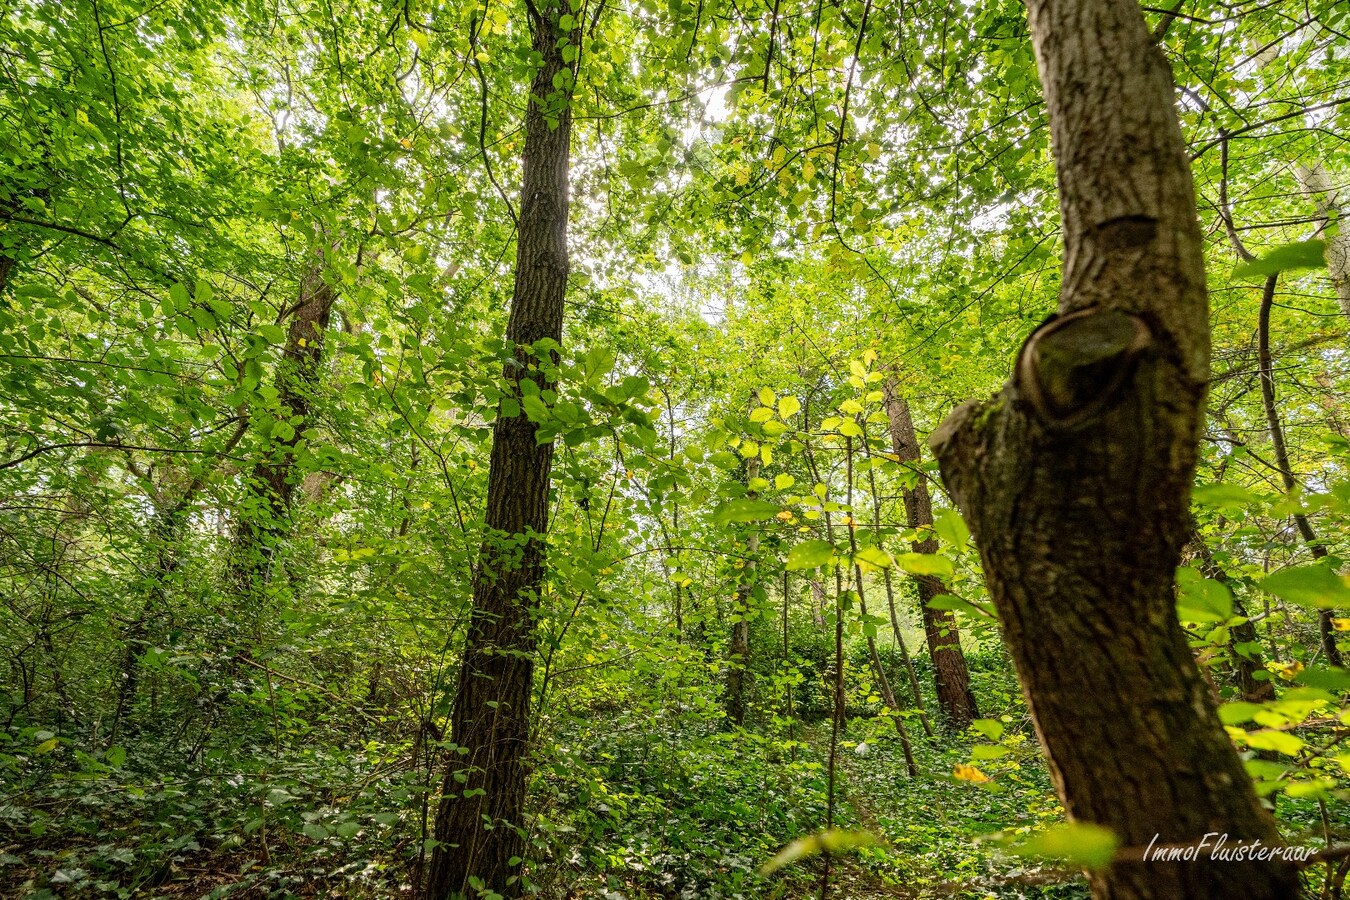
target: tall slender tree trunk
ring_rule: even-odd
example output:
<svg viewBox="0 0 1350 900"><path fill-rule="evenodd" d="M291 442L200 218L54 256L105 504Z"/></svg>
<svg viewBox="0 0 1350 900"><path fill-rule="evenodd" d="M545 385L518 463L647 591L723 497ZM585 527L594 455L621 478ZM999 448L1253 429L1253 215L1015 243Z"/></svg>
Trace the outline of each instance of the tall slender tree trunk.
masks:
<svg viewBox="0 0 1350 900"><path fill-rule="evenodd" d="M140 658L146 651L157 621L169 617L169 589L182 563L182 541L192 505L218 464L210 458L200 464L198 470L172 505L160 509L151 521L148 534L154 550L155 562L140 612L123 630L124 645L121 680L118 686L116 706L110 733L110 742L115 742L130 718L140 683ZM228 455L245 435L248 427L247 420L242 419L221 448L221 456Z"/></svg>
<svg viewBox="0 0 1350 900"><path fill-rule="evenodd" d="M859 552L857 537L858 521L853 512L853 484L854 480L853 439L849 436L846 440L846 457L848 494L847 505L851 512L846 521L850 552L854 560L852 568L869 657L883 703L892 716L894 725L901 742L907 770L910 777L916 777L918 772L909 735L894 692L881 660L877 647L874 626L869 627L863 572L861 566L857 561Z"/></svg>
<svg viewBox="0 0 1350 900"><path fill-rule="evenodd" d="M1344 227L1345 205L1335 191L1329 174L1324 166L1319 163L1297 167L1297 177L1304 190L1312 195L1313 200L1320 214L1325 217L1343 223L1338 233L1328 238L1325 253L1328 271L1340 308L1347 319L1350 319L1350 232Z"/></svg>
<svg viewBox="0 0 1350 900"><path fill-rule="evenodd" d="M1274 682L1268 677L1257 679L1256 673L1265 671L1259 636L1253 623L1249 620L1231 627L1228 645L1235 680L1244 701L1259 703L1276 699ZM1228 586L1233 596L1235 615L1246 618L1247 612L1234 587L1233 581L1219 564L1200 532L1196 530L1192 534L1191 543L1204 575Z"/></svg>
<svg viewBox="0 0 1350 900"><path fill-rule="evenodd" d="M1211 697L1175 615L1174 572L1190 530L1189 502L1209 371L1209 332L1202 250L1189 165L1175 112L1173 79L1135 0L1028 0L1031 33L1046 99L1056 161L1065 249L1059 316L1039 327L1025 342L1008 385L991 402L966 404L954 411L929 442L980 549L988 584L1060 796L1070 818L1111 828L1124 845L1109 867L1090 876L1097 898L1292 898L1299 894L1296 866L1278 859L1236 864L1200 856L1192 862L1147 861L1147 845L1200 842L1207 833L1277 845L1282 841L1218 720Z"/></svg>
<svg viewBox="0 0 1350 900"><path fill-rule="evenodd" d="M1265 282L1258 317L1258 364L1263 405L1275 458L1285 491L1293 491L1300 485L1292 470L1276 400L1273 359L1270 348L1270 317L1279 275L1269 275ZM1321 609L1319 613L1320 644L1328 662L1338 667L1344 664L1336 639L1332 609ZM1328 551L1318 537L1306 515L1297 511L1293 516L1297 530L1316 560L1327 557Z"/></svg>
<svg viewBox="0 0 1350 900"><path fill-rule="evenodd" d="M271 424L271 441L251 471L247 493L241 505L227 572L229 587L245 602L243 613L257 626L263 607L261 597L270 576L277 545L289 531L290 514L296 489L295 461L310 420L313 393L319 382L325 335L337 295L334 286L323 279L324 265L321 258L311 261L302 277L297 304L291 315L285 347L274 379L277 393L275 419Z"/></svg>
<svg viewBox="0 0 1350 900"><path fill-rule="evenodd" d="M535 425L523 414L509 414L503 406L494 425L486 509L487 530L473 587L473 604L452 717L451 740L459 750L446 774L435 826L436 845L430 865L427 893L437 900L476 891L475 883L506 897L521 896L527 749L536 637L534 617L543 583L553 442L537 443ZM532 45L541 62L530 89L525 122L525 141L514 288L506 336L516 355L503 372L508 397L517 405L522 397L553 388L552 380L536 362L536 341L561 342L569 261L567 237L571 116L568 92L555 89L555 78L566 70L561 46L577 43L578 33L562 31L559 20L569 9L558 0L529 6Z"/></svg>
<svg viewBox="0 0 1350 900"><path fill-rule="evenodd" d="M914 707L918 712L921 724L926 736L932 737L934 733L924 702L912 659L898 621L893 582L890 567L881 570L894 646L900 652ZM868 466L869 491L872 499L872 525L879 546L881 542L881 502L876 475L875 466ZM863 442L870 458L870 437ZM866 423L859 422L864 428Z"/></svg>
<svg viewBox="0 0 1350 900"><path fill-rule="evenodd" d="M749 621L751 601L757 585L757 566L754 557L758 553L760 538L756 528L748 536L746 548L747 557L732 605L732 626L730 643L728 648L726 710L729 719L735 726L743 726L746 718L745 686L749 654ZM747 483L757 477L759 472L759 461L757 457L746 461L745 472ZM748 491L746 497L753 498L757 496L756 492Z"/></svg>
<svg viewBox="0 0 1350 900"><path fill-rule="evenodd" d="M964 730L979 715L955 617L951 611L931 609L928 604L935 597L945 592L940 578L928 575L915 577L928 647L933 665L937 698L942 716L948 726L956 730ZM921 456L908 404L899 393L896 378L887 379L882 398L888 419L893 451L901 462L917 467ZM919 553L936 553L939 545L932 533L933 517L930 492L921 472L913 488L904 488L902 492L908 525L912 529L927 529L928 536L912 542L912 551Z"/></svg>

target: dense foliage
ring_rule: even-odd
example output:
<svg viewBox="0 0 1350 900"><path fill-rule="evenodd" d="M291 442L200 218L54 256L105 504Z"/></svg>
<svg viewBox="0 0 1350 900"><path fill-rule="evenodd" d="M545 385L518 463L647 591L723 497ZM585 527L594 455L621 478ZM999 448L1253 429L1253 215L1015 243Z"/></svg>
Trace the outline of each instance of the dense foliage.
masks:
<svg viewBox="0 0 1350 900"><path fill-rule="evenodd" d="M1043 98L1020 3L571 0L554 103L571 103L571 266L562 346L534 348L558 387L516 398L501 374L516 352L503 341L519 221L524 114L537 59L525 4L350 0L15 0L0 20L0 888L17 896L411 896L426 875L442 778L458 757L448 729L481 550L493 421L525 415L556 448L530 721L525 876L542 897L809 896L831 851L836 896L1081 897L1096 837L1068 830L1000 634L977 553L925 447L916 461L896 443L898 400L924 436L961 400L997 390L1026 335L1054 309L1060 286L1057 197ZM1206 241L1214 357L1191 544L1178 578L1178 612L1248 770L1291 844L1323 848L1350 839L1350 684L1335 639L1350 629L1350 416L1350 251L1340 218L1350 204L1350 8L1336 0L1196 1L1144 12L1174 72ZM941 583L931 609L954 613L979 715L968 728L944 715L918 593L921 578ZM1340 895L1344 852L1305 874ZM932 522L913 521L906 500L921 486L933 496Z"/></svg>

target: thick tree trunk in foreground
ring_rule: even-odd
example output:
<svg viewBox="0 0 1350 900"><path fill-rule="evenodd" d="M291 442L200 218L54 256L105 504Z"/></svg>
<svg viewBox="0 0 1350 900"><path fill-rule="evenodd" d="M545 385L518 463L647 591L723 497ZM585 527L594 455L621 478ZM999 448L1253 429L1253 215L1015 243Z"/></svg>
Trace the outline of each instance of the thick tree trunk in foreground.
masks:
<svg viewBox="0 0 1350 900"><path fill-rule="evenodd" d="M1108 826L1124 844L1112 866L1091 876L1097 898L1292 898L1300 891L1297 870L1285 861L1223 862L1201 853L1195 862L1141 861L1147 845L1199 843L1210 832L1277 846L1281 840L1220 724L1174 611L1174 571L1190 531L1189 502L1209 368L1209 339L1202 250L1189 167L1177 121L1170 73L1133 0L1028 0L1031 31L1048 105L1066 245L1059 317L1041 326L1024 345L1012 380L993 401L960 406L931 438L944 474L980 548L991 593L1060 795L1071 819Z"/></svg>
<svg viewBox="0 0 1350 900"><path fill-rule="evenodd" d="M269 578L277 545L289 531L289 520L296 487L295 460L309 422L312 395L319 381L326 332L337 295L334 286L324 280L322 259L311 262L301 280L298 303L291 316L285 348L276 373L277 408L270 444L251 472L248 493L239 510L239 524L235 533L227 575L229 586L240 598L246 598L245 613L251 617L262 614L261 594Z"/></svg>
<svg viewBox="0 0 1350 900"><path fill-rule="evenodd" d="M933 598L945 592L941 580L935 576L915 576L928 647L932 661L939 708L947 726L962 731L980 714L971 688L968 667L961 645L957 622L952 611L930 609L928 605ZM908 404L898 392L895 379L891 378L885 383L883 400L889 423L893 451L901 462L917 466L921 456ZM914 487L902 491L908 526L912 529L930 529L929 537L912 542L912 551L919 553L935 553L939 547L931 533L933 517L930 492L921 472Z"/></svg>
<svg viewBox="0 0 1350 900"><path fill-rule="evenodd" d="M473 604L452 718L451 739L461 752L451 758L436 819L434 851L428 881L429 896L439 900L459 894L477 896L476 883L506 897L519 897L526 784L525 766L536 635L533 617L543 580L553 443L537 444L535 426L524 414L506 415L501 410L494 426L486 510L488 537L484 543L473 588ZM554 78L565 69L559 38L577 38L559 30L562 4L552 3L529 9L533 48L543 60L531 86L527 113L515 280L506 337L517 355L505 368L504 378L513 399L553 386L534 361L533 343L546 339L560 343L569 263L567 241L570 111L566 96L554 89Z"/></svg>

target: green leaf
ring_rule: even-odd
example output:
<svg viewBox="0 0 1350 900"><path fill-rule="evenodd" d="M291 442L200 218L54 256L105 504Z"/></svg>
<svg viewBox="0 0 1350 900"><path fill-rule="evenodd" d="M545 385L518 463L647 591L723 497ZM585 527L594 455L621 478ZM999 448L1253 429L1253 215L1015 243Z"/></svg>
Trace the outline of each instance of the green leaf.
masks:
<svg viewBox="0 0 1350 900"><path fill-rule="evenodd" d="M550 416L550 411L547 405L540 397L532 395L525 395L520 399L520 404L528 418L531 422L540 423L547 421Z"/></svg>
<svg viewBox="0 0 1350 900"><path fill-rule="evenodd" d="M1297 682L1313 687L1337 693L1350 691L1350 672L1345 669L1332 667L1317 667L1304 669L1294 678Z"/></svg>
<svg viewBox="0 0 1350 900"><path fill-rule="evenodd" d="M1294 269L1325 268L1327 264L1325 255L1326 241L1317 239L1292 243L1278 247L1258 259L1247 261L1238 265L1233 272L1233 278L1266 277Z"/></svg>
<svg viewBox="0 0 1350 900"><path fill-rule="evenodd" d="M1001 722L991 719L978 719L971 723L975 729L988 739L992 741L999 741L1005 731L1004 726Z"/></svg>
<svg viewBox="0 0 1350 900"><path fill-rule="evenodd" d="M1350 586L1345 577L1337 574L1327 565L1319 563L1309 565L1285 568L1263 579L1260 583L1262 589L1280 598L1299 605L1316 608L1333 608L1350 606Z"/></svg>
<svg viewBox="0 0 1350 900"><path fill-rule="evenodd" d="M1306 741L1292 733L1271 729L1250 732L1243 736L1243 740L1249 747L1259 750L1268 750L1289 756L1296 756L1306 745Z"/></svg>
<svg viewBox="0 0 1350 900"><path fill-rule="evenodd" d="M911 552L895 556L895 563L903 571L912 575L930 575L949 579L954 573L954 567L951 561L945 557L935 554L928 554Z"/></svg>
<svg viewBox="0 0 1350 900"><path fill-rule="evenodd" d="M327 839L330 833L327 828L317 823L312 822L304 824L302 832L305 836L317 841L321 841Z"/></svg>
<svg viewBox="0 0 1350 900"><path fill-rule="evenodd" d="M284 343L286 339L286 332L280 325L268 323L258 326L258 333L268 344L277 345Z"/></svg>
<svg viewBox="0 0 1350 900"><path fill-rule="evenodd" d="M963 547L970 538L970 533L960 513L954 509L948 508L940 511L934 516L934 528L941 540L948 545L958 548Z"/></svg>
<svg viewBox="0 0 1350 900"><path fill-rule="evenodd" d="M858 551L854 558L855 562L861 565L864 571L874 571L888 568L893 564L890 554L878 547L864 547Z"/></svg>
<svg viewBox="0 0 1350 900"><path fill-rule="evenodd" d="M870 832L858 830L852 831L836 829L829 830L797 839L786 846L759 869L760 876L766 876L799 860L816 856L823 852L838 853L850 850L881 845L882 841Z"/></svg>
<svg viewBox="0 0 1350 900"><path fill-rule="evenodd" d="M1197 623L1224 622L1233 616L1234 602L1232 594L1228 587L1219 581L1205 577L1193 567L1178 568L1176 575L1178 594L1176 603L1178 618L1183 621Z"/></svg>
<svg viewBox="0 0 1350 900"><path fill-rule="evenodd" d="M788 554L785 566L790 571L820 567L828 563L833 555L834 549L829 542L822 540L809 540L798 544L791 548Z"/></svg>
<svg viewBox="0 0 1350 900"><path fill-rule="evenodd" d="M780 418L786 419L797 413L801 409L801 405L797 398L793 396L783 396L778 399L777 407Z"/></svg>
<svg viewBox="0 0 1350 900"><path fill-rule="evenodd" d="M1238 725L1244 722L1251 721L1255 715L1263 709L1262 704L1239 701L1221 704L1218 708L1218 716L1223 725Z"/></svg>
<svg viewBox="0 0 1350 900"><path fill-rule="evenodd" d="M1015 853L1022 856L1060 860L1072 865L1089 869L1100 869L1108 865L1120 843L1113 831L1103 826L1086 822L1072 822L1055 826L1014 848Z"/></svg>
<svg viewBox="0 0 1350 900"><path fill-rule="evenodd" d="M789 474L783 473L775 476L774 483L775 488L779 490L785 490L792 487L796 481L795 477Z"/></svg>
<svg viewBox="0 0 1350 900"><path fill-rule="evenodd" d="M968 601L950 594L941 594L934 597L926 604L930 609L952 611L960 611L977 617L990 618L991 614L986 610Z"/></svg>
<svg viewBox="0 0 1350 900"><path fill-rule="evenodd" d="M1260 497L1246 488L1239 485L1228 483L1195 484L1192 491L1192 496L1195 501L1219 508L1235 509L1260 502Z"/></svg>
<svg viewBox="0 0 1350 900"><path fill-rule="evenodd" d="M742 498L721 503L716 509L713 516L714 522L719 525L757 521L772 518L780 511L780 507L776 504L757 499L747 498Z"/></svg>
<svg viewBox="0 0 1350 900"><path fill-rule="evenodd" d="M758 392L758 398L763 407L770 408L774 406L776 399L775 393L769 387L761 387Z"/></svg>
<svg viewBox="0 0 1350 900"><path fill-rule="evenodd" d="M175 282L170 287L169 292L171 304L169 309L166 310L167 313L177 312L187 308L190 304L190 298L186 286L179 282Z"/></svg>

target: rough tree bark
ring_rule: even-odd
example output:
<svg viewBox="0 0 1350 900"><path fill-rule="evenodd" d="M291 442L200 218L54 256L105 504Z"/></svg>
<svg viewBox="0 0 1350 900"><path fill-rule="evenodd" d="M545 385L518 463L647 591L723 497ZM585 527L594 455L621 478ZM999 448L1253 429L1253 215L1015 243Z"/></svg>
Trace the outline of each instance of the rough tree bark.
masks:
<svg viewBox="0 0 1350 900"><path fill-rule="evenodd" d="M263 604L258 600L270 576L277 545L287 533L291 507L297 485L294 475L295 459L309 422L312 396L319 379L324 346L324 337L337 296L334 286L324 280L322 258L311 261L302 277L297 304L291 315L286 342L275 378L277 403L271 441L264 454L254 465L248 483L248 493L241 505L227 572L228 584L238 597L247 599L244 610L251 618L260 614Z"/></svg>
<svg viewBox="0 0 1350 900"><path fill-rule="evenodd" d="M1209 334L1202 251L1189 166L1177 120L1170 72L1134 0L1027 0L1031 32L1051 125L1065 243L1059 314L1027 338L1010 381L992 401L959 406L931 438L942 472L977 541L993 601L1068 817L1107 826L1124 844L1110 866L1090 879L1097 898L1291 898L1300 892L1296 868L1280 860L1235 864L1200 856L1195 862L1142 861L1148 844L1196 843L1211 832L1270 845L1281 843L1273 819L1263 810L1218 717L1174 612L1174 572L1190 530L1189 504L1209 370Z"/></svg>
<svg viewBox="0 0 1350 900"><path fill-rule="evenodd" d="M915 576L928 647L933 664L937 698L943 719L950 728L963 731L980 714L971 688L968 667L961 645L957 622L952 611L931 609L928 605L933 598L945 592L941 580L935 576ZM890 377L884 386L883 401L888 419L893 451L902 463L916 466L920 461L920 452L908 404L898 391L896 380ZM902 491L908 526L912 529L927 529L929 536L911 543L912 551L919 553L935 553L939 547L932 531L933 517L930 493L921 471L914 487Z"/></svg>
<svg viewBox="0 0 1350 900"><path fill-rule="evenodd" d="M520 897L527 749L536 634L534 612L543 580L553 444L536 442L536 427L524 414L506 415L502 409L494 425L486 506L487 537L483 544L473 588L473 604L452 717L451 739L458 750L445 777L435 825L435 845L428 878L428 894L438 900L460 894L477 895L476 884L507 897ZM567 237L571 116L568 93L554 89L554 79L567 69L561 48L577 42L578 33L562 31L559 23L568 6L555 0L544 4L528 4L533 49L542 61L531 86L526 116L515 279L506 337L516 353L502 374L509 396L519 403L523 388L531 393L552 388L552 380L536 362L534 344L542 340L561 341L569 263Z"/></svg>

